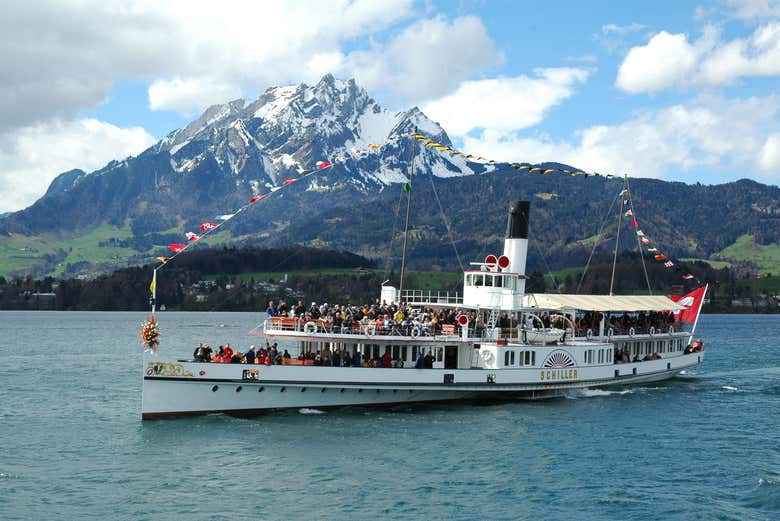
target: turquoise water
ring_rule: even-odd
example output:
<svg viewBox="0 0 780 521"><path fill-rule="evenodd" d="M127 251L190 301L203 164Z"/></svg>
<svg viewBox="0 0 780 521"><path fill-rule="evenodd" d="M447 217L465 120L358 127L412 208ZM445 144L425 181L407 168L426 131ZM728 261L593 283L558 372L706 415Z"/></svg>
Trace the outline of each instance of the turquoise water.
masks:
<svg viewBox="0 0 780 521"><path fill-rule="evenodd" d="M289 411L246 420L220 416L153 422L140 422L140 352L138 334L144 313L2 312L0 431L0 520L151 519L223 520L264 519L548 519L777 520L780 513L780 316L703 316L699 330L708 354L702 367L670 382L610 391L585 391L552 401L459 406L447 405L385 410ZM250 313L161 313L162 352L173 357L189 357L197 340L246 346L253 341L246 334L260 317Z"/></svg>

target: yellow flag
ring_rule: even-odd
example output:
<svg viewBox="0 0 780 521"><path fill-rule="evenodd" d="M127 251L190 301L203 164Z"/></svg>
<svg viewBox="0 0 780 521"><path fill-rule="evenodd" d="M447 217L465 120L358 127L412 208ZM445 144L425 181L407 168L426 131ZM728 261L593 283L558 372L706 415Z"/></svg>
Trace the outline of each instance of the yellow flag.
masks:
<svg viewBox="0 0 780 521"><path fill-rule="evenodd" d="M150 293L154 293L156 288L156 271L154 275L149 287Z"/></svg>

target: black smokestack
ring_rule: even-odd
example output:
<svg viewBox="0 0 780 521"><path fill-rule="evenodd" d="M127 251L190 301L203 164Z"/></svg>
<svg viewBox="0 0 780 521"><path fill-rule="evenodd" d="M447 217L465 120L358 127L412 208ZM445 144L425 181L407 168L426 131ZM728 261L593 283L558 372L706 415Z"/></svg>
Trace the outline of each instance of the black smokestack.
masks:
<svg viewBox="0 0 780 521"><path fill-rule="evenodd" d="M506 239L528 239L528 228L530 208L530 201L514 201L510 207Z"/></svg>

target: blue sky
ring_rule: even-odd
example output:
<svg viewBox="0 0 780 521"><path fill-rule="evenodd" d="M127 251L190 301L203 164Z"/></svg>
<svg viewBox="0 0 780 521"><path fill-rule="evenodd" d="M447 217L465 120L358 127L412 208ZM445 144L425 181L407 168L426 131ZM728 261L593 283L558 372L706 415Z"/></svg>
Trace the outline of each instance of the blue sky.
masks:
<svg viewBox="0 0 780 521"><path fill-rule="evenodd" d="M315 81L328 71L341 78L353 77L387 108L402 110L416 104L446 129L457 145L472 153L507 161L562 161L584 169L688 182L719 183L747 177L773 184L780 182L780 99L776 90L780 73L780 0L748 0L621 2L422 1L326 0L315 2L122 2L104 3L88 0L82 3L40 2L0 6L0 36L6 50L3 66L9 79L0 86L0 165L0 211L21 209L41 195L55 175L70 168L97 169L111 159L136 154L171 131L188 123L209 105L241 97L253 99L270 86Z"/></svg>

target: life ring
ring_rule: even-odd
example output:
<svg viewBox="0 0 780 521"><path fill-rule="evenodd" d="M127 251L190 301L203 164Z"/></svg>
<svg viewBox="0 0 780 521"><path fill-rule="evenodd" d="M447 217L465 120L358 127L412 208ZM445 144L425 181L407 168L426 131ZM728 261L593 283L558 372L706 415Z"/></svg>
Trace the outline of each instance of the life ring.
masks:
<svg viewBox="0 0 780 521"><path fill-rule="evenodd" d="M410 334L411 334L412 337L419 337L421 332L419 327L418 326L414 326L411 330Z"/></svg>
<svg viewBox="0 0 780 521"><path fill-rule="evenodd" d="M593 336L593 331L592 329L588 329L586 332L586 338L587 340L591 340Z"/></svg>
<svg viewBox="0 0 780 521"><path fill-rule="evenodd" d="M654 336L656 331L654 327L655 326L651 326L648 331L650 336Z"/></svg>
<svg viewBox="0 0 780 521"><path fill-rule="evenodd" d="M486 364L491 364L493 360L494 356L492 352L488 351L481 351L480 355L483 360Z"/></svg>
<svg viewBox="0 0 780 521"><path fill-rule="evenodd" d="M635 328L633 327L631 327L628 332L629 336L633 337L635 334Z"/></svg>
<svg viewBox="0 0 780 521"><path fill-rule="evenodd" d="M366 334L370 336L372 336L376 334L376 327L374 324L370 324L366 326Z"/></svg>
<svg viewBox="0 0 780 521"><path fill-rule="evenodd" d="M315 333L317 328L316 324L312 321L309 321L305 323L304 328L304 332L309 333Z"/></svg>

